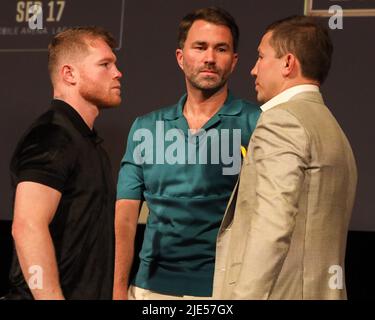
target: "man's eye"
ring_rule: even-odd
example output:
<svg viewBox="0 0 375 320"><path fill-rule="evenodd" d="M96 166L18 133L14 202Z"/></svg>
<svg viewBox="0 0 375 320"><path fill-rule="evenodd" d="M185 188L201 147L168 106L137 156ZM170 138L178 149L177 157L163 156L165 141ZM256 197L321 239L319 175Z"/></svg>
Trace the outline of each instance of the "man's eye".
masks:
<svg viewBox="0 0 375 320"><path fill-rule="evenodd" d="M200 50L204 50L204 47L202 46L196 46L195 49Z"/></svg>
<svg viewBox="0 0 375 320"><path fill-rule="evenodd" d="M105 67L108 67L109 63L102 63L101 65Z"/></svg>
<svg viewBox="0 0 375 320"><path fill-rule="evenodd" d="M226 52L227 51L226 48L221 47L217 49L219 50L217 51L222 52Z"/></svg>

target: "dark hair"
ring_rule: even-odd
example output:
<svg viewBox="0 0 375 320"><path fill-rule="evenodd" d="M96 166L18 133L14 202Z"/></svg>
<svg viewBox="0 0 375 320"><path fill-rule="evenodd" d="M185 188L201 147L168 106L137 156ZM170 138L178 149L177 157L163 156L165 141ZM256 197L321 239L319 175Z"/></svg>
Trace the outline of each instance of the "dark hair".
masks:
<svg viewBox="0 0 375 320"><path fill-rule="evenodd" d="M323 27L315 18L303 16L292 16L273 23L267 27L266 32L272 31L272 35L270 39L270 44L276 52L276 56L279 58L287 53L291 53L296 56L300 63L302 75L307 78L320 81L318 83L323 83L327 76L331 65L331 59L333 51L333 46L327 28Z"/></svg>
<svg viewBox="0 0 375 320"><path fill-rule="evenodd" d="M110 33L104 29L100 27L94 26L86 26L82 27L77 27L69 28L55 35L48 47L48 67L50 76L53 83L53 76L56 70L55 70L59 60L62 56L71 55L76 55L87 52L88 48L88 40L98 39L99 38L105 41L112 50L116 47L116 41Z"/></svg>
<svg viewBox="0 0 375 320"><path fill-rule="evenodd" d="M188 33L193 23L197 20L202 20L218 25L222 25L227 26L230 30L232 35L233 41L233 48L234 52L237 52L238 45L239 39L239 29L234 19L228 12L221 8L217 7L210 7L206 8L202 8L195 11L186 15L181 21L179 25L178 34L178 45L180 49L183 49Z"/></svg>

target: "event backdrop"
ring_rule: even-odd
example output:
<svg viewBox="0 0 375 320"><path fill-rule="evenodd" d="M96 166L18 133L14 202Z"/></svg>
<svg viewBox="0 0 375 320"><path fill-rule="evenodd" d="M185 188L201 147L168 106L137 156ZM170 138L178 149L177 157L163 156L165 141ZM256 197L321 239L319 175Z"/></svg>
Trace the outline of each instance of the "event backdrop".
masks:
<svg viewBox="0 0 375 320"><path fill-rule="evenodd" d="M1 99L0 138L1 159L0 164L0 219L7 220L12 219L12 195L10 187L9 162L13 151L22 133L38 115L48 108L52 93L47 70L47 45L53 35L68 26L87 25L100 25L112 31L119 43L116 53L118 57L118 66L123 73L124 99L120 108L103 112L96 124L113 164L113 174L116 179L120 160L125 148L125 143L130 126L135 117L167 105L174 104L184 92L185 85L183 76L177 65L175 58L177 27L180 20L185 14L196 8L215 5L225 8L236 18L241 31L238 66L230 81L230 88L236 95L256 101L250 70L256 60L258 44L265 27L272 21L291 15L304 13L305 9L311 14L323 14L322 21L328 25L332 14L327 11L331 5L339 5L346 9L354 9L360 11L347 11L349 16L344 16L342 29L330 30L335 48L332 68L328 79L322 89L326 102L346 133L353 147L359 170L359 180L357 196L350 229L375 231L373 180L375 176L374 123L374 105L372 97L375 89L373 77L375 73L375 47L374 36L375 32L374 1L317 1L289 0L285 1L271 0L219 0L215 1L181 0L71 0L57 1L47 0L33 1L1 0L0 21L0 95ZM43 17L29 25L29 8L36 3L41 5ZM43 30L29 29L38 27L38 23L42 23Z"/></svg>

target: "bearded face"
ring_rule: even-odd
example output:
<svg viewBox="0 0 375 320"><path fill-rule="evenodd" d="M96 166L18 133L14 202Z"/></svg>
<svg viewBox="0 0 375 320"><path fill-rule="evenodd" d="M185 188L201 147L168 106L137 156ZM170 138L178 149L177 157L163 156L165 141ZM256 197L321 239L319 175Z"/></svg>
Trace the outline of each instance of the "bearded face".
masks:
<svg viewBox="0 0 375 320"><path fill-rule="evenodd" d="M120 105L121 101L121 86L120 82L121 74L116 66L116 58L110 47L102 40L97 40L91 44L90 43L89 53L78 66L80 76L79 87L79 92L82 98L96 106L100 109L116 107Z"/></svg>
<svg viewBox="0 0 375 320"><path fill-rule="evenodd" d="M192 25L187 35L183 49L178 49L176 52L178 63L183 70L188 84L197 89L210 91L222 88L225 85L237 62L237 55L234 51L233 46L233 39L230 29L226 26L214 24L203 20L197 20Z"/></svg>

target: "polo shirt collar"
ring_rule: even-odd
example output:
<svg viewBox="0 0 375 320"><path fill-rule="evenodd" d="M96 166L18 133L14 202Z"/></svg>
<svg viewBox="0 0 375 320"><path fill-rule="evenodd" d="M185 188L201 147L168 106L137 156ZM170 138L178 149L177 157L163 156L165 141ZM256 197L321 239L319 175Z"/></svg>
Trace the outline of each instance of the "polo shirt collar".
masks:
<svg viewBox="0 0 375 320"><path fill-rule="evenodd" d="M223 105L219 110L216 115L228 115L230 116L239 114L242 110L242 103L233 103L236 99L230 91L228 91L228 94L226 100ZM172 108L166 112L163 117L167 120L175 120L179 118L183 117L183 108L186 102L187 96L187 94L184 94L179 100L176 106L177 107Z"/></svg>
<svg viewBox="0 0 375 320"><path fill-rule="evenodd" d="M51 104L53 109L57 110L62 113L71 121L74 126L83 136L88 137L92 139L97 143L103 142L102 141L102 139L98 136L96 131L95 129L91 130L87 125L78 112L70 105L62 100L57 99L53 99Z"/></svg>

